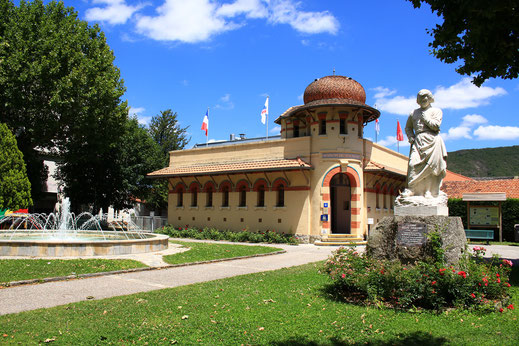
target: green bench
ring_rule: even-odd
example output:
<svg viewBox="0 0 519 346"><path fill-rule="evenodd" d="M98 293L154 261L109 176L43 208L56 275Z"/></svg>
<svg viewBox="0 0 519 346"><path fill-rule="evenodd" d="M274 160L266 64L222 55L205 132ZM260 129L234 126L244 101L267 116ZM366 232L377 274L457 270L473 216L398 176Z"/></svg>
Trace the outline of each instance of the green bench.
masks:
<svg viewBox="0 0 519 346"><path fill-rule="evenodd" d="M487 245L489 244L489 240L493 240L494 238L494 230L485 230L465 229L466 238L471 239L479 239L486 240Z"/></svg>

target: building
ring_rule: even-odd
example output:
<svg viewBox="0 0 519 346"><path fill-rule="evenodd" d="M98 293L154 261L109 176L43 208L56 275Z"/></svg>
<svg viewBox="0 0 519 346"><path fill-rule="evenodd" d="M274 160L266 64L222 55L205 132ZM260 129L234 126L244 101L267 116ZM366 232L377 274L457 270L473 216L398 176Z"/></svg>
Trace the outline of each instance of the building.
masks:
<svg viewBox="0 0 519 346"><path fill-rule="evenodd" d="M348 77L334 75L317 79L305 88L304 104L289 108L274 121L281 126L281 137L273 139L245 140L240 139L171 152L169 167L150 173L148 177L168 179L170 188L168 216L169 223L176 226L214 227L221 229L261 231L269 230L294 234L303 241L330 240L338 238L362 242L368 234L370 227L383 217L393 215L393 201L405 184L408 157L364 138L364 126L380 116L380 111L365 104L366 96L362 85Z"/></svg>

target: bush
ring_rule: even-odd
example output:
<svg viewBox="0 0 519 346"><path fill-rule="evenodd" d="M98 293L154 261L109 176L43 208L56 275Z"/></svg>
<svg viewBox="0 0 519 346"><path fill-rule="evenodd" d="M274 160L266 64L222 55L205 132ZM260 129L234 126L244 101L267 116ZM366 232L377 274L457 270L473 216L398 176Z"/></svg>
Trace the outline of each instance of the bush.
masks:
<svg viewBox="0 0 519 346"><path fill-rule="evenodd" d="M223 231L213 228L209 228L199 229L191 227L191 228L187 225L184 227L175 227L168 225L157 231L159 233L165 234L171 237L178 238L206 239L215 240L225 240L235 242L249 242L258 243L262 242L267 243L280 243L297 244L297 240L293 235L281 234L268 230L265 232L252 232L245 229L239 232L235 232L227 230Z"/></svg>
<svg viewBox="0 0 519 346"><path fill-rule="evenodd" d="M447 266L440 261L432 263L418 262L414 265L405 265L397 261L373 259L350 248L339 248L325 264L324 271L332 278L334 291L346 300L371 304L381 304L391 307L403 309L418 308L439 310L446 308L477 308L490 309L506 307L508 299L508 292L510 285L508 281L512 263L507 260L500 260L495 257L488 261L483 260L484 248L476 247L473 258L464 258L457 267ZM513 308L512 304L507 307Z"/></svg>

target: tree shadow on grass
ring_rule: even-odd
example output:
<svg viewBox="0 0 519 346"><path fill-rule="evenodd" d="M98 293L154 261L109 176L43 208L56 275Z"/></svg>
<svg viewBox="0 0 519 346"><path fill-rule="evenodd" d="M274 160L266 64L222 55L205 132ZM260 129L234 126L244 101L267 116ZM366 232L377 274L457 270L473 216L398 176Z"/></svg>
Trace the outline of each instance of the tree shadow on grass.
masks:
<svg viewBox="0 0 519 346"><path fill-rule="evenodd" d="M352 304L362 306L368 305L366 301L366 295L360 292L351 291L332 283L325 285L318 289L319 295L331 301ZM347 295L344 293L347 292Z"/></svg>
<svg viewBox="0 0 519 346"><path fill-rule="evenodd" d="M446 338L433 336L428 333L419 331L408 334L400 334L392 338L381 340L365 341L359 340L358 343L375 346L386 346L393 345L411 346L415 345L424 346L445 345L448 341ZM344 341L334 337L328 340L330 341L325 343L320 343L306 339L291 338L286 340L270 343L271 345L282 346L320 346L325 345L340 346L351 345L353 340Z"/></svg>

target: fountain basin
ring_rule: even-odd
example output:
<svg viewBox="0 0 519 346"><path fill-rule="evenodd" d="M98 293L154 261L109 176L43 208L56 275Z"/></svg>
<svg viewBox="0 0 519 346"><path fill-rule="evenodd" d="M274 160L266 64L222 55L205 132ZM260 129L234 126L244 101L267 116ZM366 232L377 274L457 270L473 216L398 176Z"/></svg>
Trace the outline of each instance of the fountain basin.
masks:
<svg viewBox="0 0 519 346"><path fill-rule="evenodd" d="M137 232L118 232L80 231L70 234L63 238L58 238L43 232L25 232L21 231L14 233L12 232L0 231L0 256L58 257L100 256L113 255L119 255L152 252L164 250L168 248L168 236L160 234Z"/></svg>

